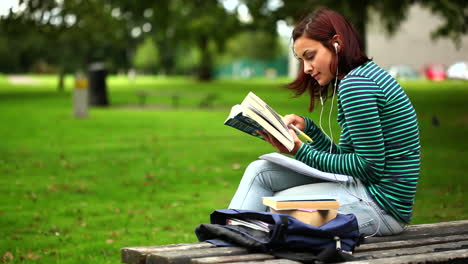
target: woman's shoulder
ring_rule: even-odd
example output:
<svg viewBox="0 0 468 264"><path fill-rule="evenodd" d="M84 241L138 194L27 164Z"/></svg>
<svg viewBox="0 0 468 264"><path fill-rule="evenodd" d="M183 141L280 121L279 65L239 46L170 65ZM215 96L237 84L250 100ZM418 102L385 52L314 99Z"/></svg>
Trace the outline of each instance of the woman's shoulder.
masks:
<svg viewBox="0 0 468 264"><path fill-rule="evenodd" d="M347 77L370 77L376 73L377 72L386 72L381 67L377 65L374 61L370 60L370 61L356 67L349 72L346 76Z"/></svg>
<svg viewBox="0 0 468 264"><path fill-rule="evenodd" d="M379 85L379 80L374 77L381 75L383 70L376 64L372 60L366 63L357 67L348 73L340 82L338 93L340 98L344 98L348 96L353 96L356 94L360 94L362 93L367 94L370 92L374 94L381 94L382 92L381 85Z"/></svg>
<svg viewBox="0 0 468 264"><path fill-rule="evenodd" d="M373 83L377 85L384 79L392 78L390 74L372 61L369 61L357 67L352 70L341 80L341 85L346 86L358 82L368 82Z"/></svg>

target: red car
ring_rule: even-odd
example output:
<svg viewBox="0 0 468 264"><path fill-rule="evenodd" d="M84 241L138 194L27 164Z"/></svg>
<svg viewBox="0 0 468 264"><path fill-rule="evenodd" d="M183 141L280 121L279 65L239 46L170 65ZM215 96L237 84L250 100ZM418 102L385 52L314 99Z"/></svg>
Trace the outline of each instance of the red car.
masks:
<svg viewBox="0 0 468 264"><path fill-rule="evenodd" d="M424 70L425 76L430 80L437 81L441 81L446 79L446 76L445 65L436 63L432 64L430 64L425 67Z"/></svg>

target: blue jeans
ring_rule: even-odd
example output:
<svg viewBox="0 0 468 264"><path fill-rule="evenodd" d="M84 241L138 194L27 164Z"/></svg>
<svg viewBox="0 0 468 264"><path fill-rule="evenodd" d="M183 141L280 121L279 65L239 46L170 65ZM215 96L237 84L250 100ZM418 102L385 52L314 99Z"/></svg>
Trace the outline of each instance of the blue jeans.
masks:
<svg viewBox="0 0 468 264"><path fill-rule="evenodd" d="M392 216L378 206L373 200L366 190L360 180L353 178L348 182L342 183L329 182L303 175L265 160L258 160L251 163L247 168L243 176L236 192L229 206L232 209L241 209L262 211L266 211L267 207L263 205L261 198L265 196L284 195L301 195L306 194L329 195L334 196L341 203L339 213L347 214L351 213L355 215L358 221L360 233L366 236L379 235L377 236L394 235L400 233L405 229L406 225L398 221Z"/></svg>

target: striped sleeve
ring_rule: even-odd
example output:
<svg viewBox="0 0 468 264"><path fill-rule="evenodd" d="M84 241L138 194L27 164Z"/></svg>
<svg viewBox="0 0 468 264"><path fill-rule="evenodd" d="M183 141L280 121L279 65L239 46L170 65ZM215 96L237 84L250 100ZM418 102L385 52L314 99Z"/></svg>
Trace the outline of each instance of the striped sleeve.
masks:
<svg viewBox="0 0 468 264"><path fill-rule="evenodd" d="M337 153L328 153L327 151L317 150L309 146L302 146L295 155L295 158L315 168L328 172L337 173L354 176L360 179L364 182L378 182L379 178L385 167L385 148L382 129L379 114L378 105L383 99L383 95L380 88L373 81L363 77L352 77L345 80L341 83L338 95L339 101L344 111L344 115L348 128L346 138L349 138L350 142L345 142L354 146L354 152L349 153L344 151Z"/></svg>
<svg viewBox="0 0 468 264"><path fill-rule="evenodd" d="M349 152L349 149L348 151L340 145L338 145L334 143L331 145L331 141L328 136L326 136L324 132L309 118L304 116L301 117L305 120L306 125L305 128L305 133L309 136L314 140L312 143L308 143L309 147L310 146L316 150L329 152L330 150L330 145L332 148L332 153L338 153L336 154L342 153Z"/></svg>

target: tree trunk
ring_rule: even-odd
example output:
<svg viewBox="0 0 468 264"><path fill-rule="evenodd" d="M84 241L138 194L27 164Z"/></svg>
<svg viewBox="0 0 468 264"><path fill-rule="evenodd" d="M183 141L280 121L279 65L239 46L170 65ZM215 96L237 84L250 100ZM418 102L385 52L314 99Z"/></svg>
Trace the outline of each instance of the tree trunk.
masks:
<svg viewBox="0 0 468 264"><path fill-rule="evenodd" d="M60 68L58 79L58 92L62 93L63 91L64 93L64 85L65 77L65 73L62 68L61 70Z"/></svg>
<svg viewBox="0 0 468 264"><path fill-rule="evenodd" d="M366 52L367 48L367 35L366 37L367 32L366 28L368 21L368 11L369 4L367 0L363 0L361 1L357 1L353 3L357 6L355 6L356 17L356 21L353 23L361 38L362 46L363 51Z"/></svg>
<svg viewBox="0 0 468 264"><path fill-rule="evenodd" d="M169 40L161 40L163 41L158 41L156 42L160 52L160 56L161 62L162 63L161 67L164 73L164 74L169 75L173 74L174 70L175 62L175 46L176 45L172 46Z"/></svg>
<svg viewBox="0 0 468 264"><path fill-rule="evenodd" d="M198 68L197 75L198 80L203 81L208 81L212 80L212 74L213 64L211 54L210 54L208 42L209 42L208 37L204 36L200 36L198 43L201 54L201 60L200 64Z"/></svg>

